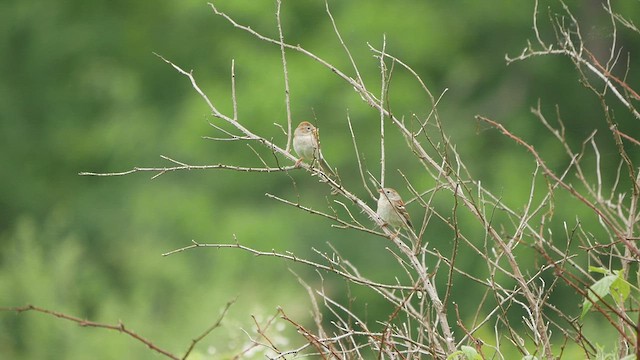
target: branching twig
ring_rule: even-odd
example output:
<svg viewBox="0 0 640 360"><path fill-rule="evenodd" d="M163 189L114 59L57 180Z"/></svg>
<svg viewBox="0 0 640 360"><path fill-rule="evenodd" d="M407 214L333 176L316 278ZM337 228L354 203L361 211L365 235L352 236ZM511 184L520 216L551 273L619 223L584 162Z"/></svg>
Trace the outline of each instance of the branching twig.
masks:
<svg viewBox="0 0 640 360"><path fill-rule="evenodd" d="M215 323L207 329L198 337L192 340L191 344L187 350L181 360L186 360L194 348L197 343L203 339L215 329L219 327L221 324L230 307L234 304L237 299L229 301L225 306L221 314Z"/></svg>
<svg viewBox="0 0 640 360"><path fill-rule="evenodd" d="M337 269L332 266L328 266L310 261L306 259L300 258L292 254L283 254L272 251L260 251L237 243L235 244L213 244L199 243L193 240L192 241L192 245L187 246L162 254L162 256L167 256L188 250L204 247L215 248L233 248L242 250L258 256L265 256L281 258L290 261L304 264L312 267L316 269L323 270L334 273L354 283L364 285L371 288L377 288L401 290L408 290L414 287L383 284L370 281L360 276L356 276Z"/></svg>
<svg viewBox="0 0 640 360"><path fill-rule="evenodd" d="M179 360L181 358L173 354L168 351L161 348L151 341L141 336L129 329L121 322L116 325L95 322L83 319L62 313L42 308L32 305L28 305L20 307L0 307L0 311L13 311L19 313L30 311L42 313L73 322L83 327L91 327L117 331L126 335L145 345L151 350L171 359Z"/></svg>

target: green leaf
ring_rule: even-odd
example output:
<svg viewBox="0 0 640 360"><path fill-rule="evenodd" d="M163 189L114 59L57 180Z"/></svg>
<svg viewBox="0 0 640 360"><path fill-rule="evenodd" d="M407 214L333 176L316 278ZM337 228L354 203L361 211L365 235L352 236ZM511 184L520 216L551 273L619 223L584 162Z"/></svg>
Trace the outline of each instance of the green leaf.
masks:
<svg viewBox="0 0 640 360"><path fill-rule="evenodd" d="M600 273L605 275L609 275L610 273L611 272L607 269L602 267L599 267L589 266L588 271L591 272Z"/></svg>
<svg viewBox="0 0 640 360"><path fill-rule="evenodd" d="M630 293L630 285L624 278L624 270L614 271L614 274L616 274L616 279L611 285L610 291L611 295L616 303L621 304L626 300Z"/></svg>
<svg viewBox="0 0 640 360"><path fill-rule="evenodd" d="M624 278L624 271L620 270L617 270L612 273L605 269L600 267L588 267L591 272L603 273L607 275L597 281L588 289L587 296L583 303L583 308L581 318L584 318L595 302L596 302L608 295L611 295L616 303L624 302L630 294L630 285Z"/></svg>
<svg viewBox="0 0 640 360"><path fill-rule="evenodd" d="M467 346L463 345L462 347L461 345L461 350L455 352L449 355L446 359L449 360L455 359L458 355L463 355L466 360L481 360L482 358L474 348L470 346Z"/></svg>
<svg viewBox="0 0 640 360"><path fill-rule="evenodd" d="M587 294L587 298L583 301L583 310L581 316L582 319L590 309L595 302L602 298L610 293L611 286L617 277L614 275L607 275L594 283L588 290Z"/></svg>
<svg viewBox="0 0 640 360"><path fill-rule="evenodd" d="M462 345L464 346L461 346L461 349L465 357L469 360L477 360L481 359L480 355L477 352L474 347Z"/></svg>

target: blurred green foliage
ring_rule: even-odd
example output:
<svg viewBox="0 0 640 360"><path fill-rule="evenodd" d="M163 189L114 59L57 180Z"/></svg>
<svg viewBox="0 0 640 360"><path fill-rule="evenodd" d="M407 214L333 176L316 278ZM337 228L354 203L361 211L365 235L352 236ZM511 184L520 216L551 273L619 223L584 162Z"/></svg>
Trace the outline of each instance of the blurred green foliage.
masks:
<svg viewBox="0 0 640 360"><path fill-rule="evenodd" d="M167 165L159 154L192 164L260 165L246 144L206 141L201 136L218 136L207 121L214 121L186 79L152 54L158 53L188 70L192 68L201 86L222 112L231 113L230 64L235 59L240 120L243 124L281 143L285 137L272 123L286 120L280 50L232 27L201 1L90 1L42 2L30 0L0 2L0 130L2 175L0 181L0 306L17 306L29 303L97 321L124 324L178 355L217 318L226 301L238 297L220 331L197 347L198 353L222 356L242 348L246 340L240 328L252 329L251 313L267 319L279 305L300 319L308 319L309 300L290 269L317 286L321 281L312 269L274 259L251 256L238 250L196 250L161 258L161 253L189 244L191 239L201 242L239 242L263 250L291 251L299 256L320 260L313 250L330 251L328 241L372 279L390 282L401 271L382 240L332 228L329 222L263 197L266 192L294 199L296 190L286 174L248 174L214 170L169 173L151 181L149 173L107 178L79 177L81 171L112 172L139 166ZM558 145L528 111L540 100L544 112L554 119L556 103L574 144L579 144L594 128L606 130L597 99L580 85L572 65L564 58L543 58L505 66L504 54L517 55L532 37L532 5L514 1L330 1L331 10L368 86L379 90L379 67L367 44L380 48L386 36L386 50L414 68L436 95L448 89L438 109L445 127L473 174L516 209L527 201L534 161L505 138L475 122L475 113L497 119L532 143L560 170L569 162ZM379 172L377 130L378 117L352 90L328 70L300 54L288 52L293 118L310 119L321 127L325 156L340 170L347 186L363 197L346 120L349 114L367 167L373 173ZM148 348L116 332L84 328L35 313L17 315L0 313L0 354L9 359L151 358ZM353 71L325 13L323 1L284 1L282 16L286 40L309 49L353 76ZM426 116L430 103L410 76L396 67L391 84L390 101L394 114ZM240 22L275 37L274 1L224 1L215 4ZM406 189L396 169L401 169L415 184L430 185L398 134L391 130L388 139L388 184ZM349 295L364 300L370 318L389 312L389 306L369 292L325 274L327 293L346 302ZM607 44L611 37L598 1L571 3L594 44ZM304 204L326 210L328 190L301 171L291 173ZM460 285L452 290L466 317L484 290L476 284ZM446 254L451 251L450 234L436 222L428 233L434 247ZM458 261L482 279L486 270L477 258L460 253ZM559 207L557 216L573 223L577 217L589 217L585 208ZM621 31L626 51L640 50L638 40ZM579 314L579 298L565 293L567 311ZM616 153L604 131L596 136L608 154ZM615 164L606 164L605 179L612 183ZM620 110L618 122L637 130ZM638 83L638 70L632 68L627 81ZM438 204L451 208L450 200L441 199ZM461 226L478 227L471 218ZM478 243L482 243L482 228L478 228Z"/></svg>

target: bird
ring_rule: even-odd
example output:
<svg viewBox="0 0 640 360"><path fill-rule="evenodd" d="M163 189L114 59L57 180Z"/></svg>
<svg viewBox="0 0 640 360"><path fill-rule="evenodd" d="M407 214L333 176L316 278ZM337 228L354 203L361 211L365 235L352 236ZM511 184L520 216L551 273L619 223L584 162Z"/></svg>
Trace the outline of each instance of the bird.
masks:
<svg viewBox="0 0 640 360"><path fill-rule="evenodd" d="M413 230L413 226L411 222L409 214L406 209L403 201L397 191L391 188L383 188L379 190L380 194L377 204L377 215L385 222L397 228L409 228Z"/></svg>
<svg viewBox="0 0 640 360"><path fill-rule="evenodd" d="M299 158L294 165L298 168L303 161L307 161L312 164L315 162L319 164L321 168L325 168L333 174L334 172L322 156L320 149L320 145L318 131L316 127L307 121L302 121L297 127L294 132L293 141L293 147Z"/></svg>

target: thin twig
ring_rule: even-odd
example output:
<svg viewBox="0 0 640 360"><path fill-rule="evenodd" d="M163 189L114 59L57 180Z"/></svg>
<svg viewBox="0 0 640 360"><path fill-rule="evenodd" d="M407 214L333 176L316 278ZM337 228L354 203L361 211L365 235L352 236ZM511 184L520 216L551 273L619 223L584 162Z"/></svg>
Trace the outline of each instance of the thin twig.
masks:
<svg viewBox="0 0 640 360"><path fill-rule="evenodd" d="M194 348L196 344L206 337L210 333L221 325L222 321L227 313L230 307L236 302L237 298L227 302L221 314L215 323L207 329L199 336L197 338L193 339L189 347L182 358L182 360L186 360Z"/></svg>
<svg viewBox="0 0 640 360"><path fill-rule="evenodd" d="M25 305L27 306L15 307L0 307L0 311L13 311L20 313L28 311L32 311L42 313L73 322L83 327L91 327L117 331L123 333L148 347L150 349L168 358L176 360L180 360L180 357L173 354L168 351L161 348L151 341L141 336L129 329L121 322L116 325L95 322L83 319L63 313L50 310L31 305Z"/></svg>
<svg viewBox="0 0 640 360"><path fill-rule="evenodd" d="M401 290L407 290L414 288L410 286L405 286L382 284L371 281L360 276L356 276L337 269L332 266L328 266L310 261L306 259L298 257L294 255L284 254L278 253L273 250L271 251L260 251L237 243L233 244L215 244L199 243L193 240L192 241L192 245L187 246L170 251L161 255L164 256L169 256L181 252L197 248L228 248L239 249L248 252L257 256L264 256L281 258L290 261L307 265L320 270L324 270L338 275L354 283L364 285L370 288L379 288Z"/></svg>
<svg viewBox="0 0 640 360"><path fill-rule="evenodd" d="M292 142L292 119L290 101L290 91L288 73L286 58L285 53L284 40L281 21L281 0L277 0L277 4L276 19L280 43L281 59L283 67L283 74L285 89L285 101L287 117L287 141L285 151L289 152L291 148Z"/></svg>

